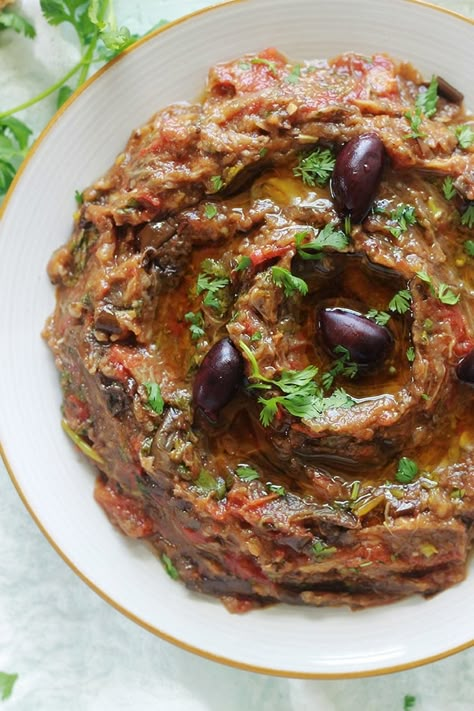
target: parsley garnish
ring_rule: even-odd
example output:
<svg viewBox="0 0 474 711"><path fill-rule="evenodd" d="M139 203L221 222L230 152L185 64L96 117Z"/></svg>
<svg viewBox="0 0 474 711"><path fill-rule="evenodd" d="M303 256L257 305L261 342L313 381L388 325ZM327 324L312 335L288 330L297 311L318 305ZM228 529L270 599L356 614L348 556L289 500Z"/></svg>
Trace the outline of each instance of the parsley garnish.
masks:
<svg viewBox="0 0 474 711"><path fill-rule="evenodd" d="M305 260L315 260L323 258L321 253L327 246L336 250L343 250L348 246L349 240L347 236L343 231L335 229L334 223L329 223L317 234L316 238L308 242L304 242L305 238L310 234L308 231L296 233L295 239L298 255Z"/></svg>
<svg viewBox="0 0 474 711"><path fill-rule="evenodd" d="M267 59L258 57L251 59L251 64L261 64L266 66L271 73L275 76L277 76L277 70L276 63Z"/></svg>
<svg viewBox="0 0 474 711"><path fill-rule="evenodd" d="M75 192L75 200L77 204L78 205L84 204L83 203L84 199L83 197L83 193L77 190Z"/></svg>
<svg viewBox="0 0 474 711"><path fill-rule="evenodd" d="M255 331L251 336L250 338L251 342L254 342L262 340L263 336L261 332L259 331Z"/></svg>
<svg viewBox="0 0 474 711"><path fill-rule="evenodd" d="M196 312L190 312L186 313L184 317L186 321L190 324L189 329L193 340L197 340L206 334L203 328L204 322L203 316L200 310Z"/></svg>
<svg viewBox="0 0 474 711"><path fill-rule="evenodd" d="M436 113L436 106L438 98L438 82L435 76L433 75L428 88L424 92L420 92L417 97L415 104L417 108L423 112L425 116L429 118Z"/></svg>
<svg viewBox="0 0 474 711"><path fill-rule="evenodd" d="M224 181L220 175L216 175L211 177L211 182L214 192L217 192L222 189L224 185Z"/></svg>
<svg viewBox="0 0 474 711"><path fill-rule="evenodd" d="M157 414L162 414L164 407L164 402L159 384L152 382L148 382L143 384L147 392L148 398L147 403L152 410Z"/></svg>
<svg viewBox="0 0 474 711"><path fill-rule="evenodd" d="M0 697L2 701L7 700L11 695L15 684L18 678L18 674L9 674L4 672L0 672Z"/></svg>
<svg viewBox="0 0 474 711"><path fill-rule="evenodd" d="M379 325L384 326L387 324L391 317L391 315L384 311L379 311L375 309L370 309L367 314L367 318L369 318Z"/></svg>
<svg viewBox="0 0 474 711"><path fill-rule="evenodd" d="M217 214L217 209L214 203L207 203L204 208L204 213L207 219L213 219Z"/></svg>
<svg viewBox="0 0 474 711"><path fill-rule="evenodd" d="M392 211L389 216L390 220L397 223L395 227L389 227L389 231L394 237L398 238L407 230L410 225L414 225L416 222L415 210L414 206L402 203L398 205L396 209Z"/></svg>
<svg viewBox="0 0 474 711"><path fill-rule="evenodd" d="M324 389L329 389L337 376L342 376L350 378L354 378L358 372L358 365L350 360L350 353L348 349L340 345L339 345L334 348L334 354L340 354L339 358L335 360L330 370L326 372L322 375L321 380Z"/></svg>
<svg viewBox="0 0 474 711"><path fill-rule="evenodd" d="M409 362L411 363L415 360L416 354L415 350L413 346L411 346L407 348L406 352L406 356Z"/></svg>
<svg viewBox="0 0 474 711"><path fill-rule="evenodd" d="M403 314L410 310L411 306L412 299L410 291L408 289L404 289L397 292L391 300L388 307L390 311L400 313L398 314Z"/></svg>
<svg viewBox="0 0 474 711"><path fill-rule="evenodd" d="M238 264L235 269L237 271L242 271L246 269L252 265L252 262L249 256L243 255L245 256L242 256Z"/></svg>
<svg viewBox="0 0 474 711"><path fill-rule="evenodd" d="M202 469L199 474L198 478L195 480L194 485L198 490L201 495L207 495L214 494L219 501L226 496L226 487L225 480L221 477L215 477L211 474L206 469Z"/></svg>
<svg viewBox="0 0 474 711"><path fill-rule="evenodd" d="M286 491L284 487L280 485L274 484L270 482L267 482L266 485L267 489L272 493L276 493L280 496L284 496L286 493Z"/></svg>
<svg viewBox="0 0 474 711"><path fill-rule="evenodd" d="M179 574L168 555L162 553L161 560L165 569L167 573L173 580L177 580L179 578Z"/></svg>
<svg viewBox="0 0 474 711"><path fill-rule="evenodd" d="M456 127L455 132L458 142L461 148L466 149L472 146L474 142L474 131L470 125L461 125Z"/></svg>
<svg viewBox="0 0 474 711"><path fill-rule="evenodd" d="M399 461L397 470L395 476L397 481L403 484L407 484L411 482L415 477L419 471L418 466L416 462L406 457L402 457Z"/></svg>
<svg viewBox="0 0 474 711"><path fill-rule="evenodd" d="M5 9L0 12L0 31L10 29L29 38L33 38L37 35L34 26L15 11L10 9Z"/></svg>
<svg viewBox="0 0 474 711"><path fill-rule="evenodd" d="M220 264L214 260L210 259L205 259L201 265L201 272L198 276L196 290L198 295L205 292L203 304L213 308L221 314L227 309L227 295L225 289L229 283L227 276L224 276L225 272Z"/></svg>
<svg viewBox="0 0 474 711"><path fill-rule="evenodd" d="M416 108L415 112L407 111L404 115L410 124L411 132L403 137L405 138L423 138L427 135L420 131L420 128L422 120L422 112L420 108Z"/></svg>
<svg viewBox="0 0 474 711"><path fill-rule="evenodd" d="M443 180L442 188L443 194L446 200L451 200L456 194L456 190L454 187L454 182L452 176L448 176Z"/></svg>
<svg viewBox="0 0 474 711"><path fill-rule="evenodd" d="M250 482L259 479L260 477L259 473L254 469L248 465L244 464L236 466L236 473L241 480L246 482Z"/></svg>
<svg viewBox="0 0 474 711"><path fill-rule="evenodd" d="M415 697L411 695L405 695L404 700L404 702L403 711L410 711L415 707L416 701L416 697Z"/></svg>
<svg viewBox="0 0 474 711"><path fill-rule="evenodd" d="M324 541L320 540L316 540L312 545L312 551L314 555L318 558L324 558L330 556L336 552L337 552L337 548L328 546Z"/></svg>
<svg viewBox="0 0 474 711"><path fill-rule="evenodd" d="M296 64L292 69L290 73L285 77L285 82L292 84L298 82L299 78L301 74L301 66L300 64Z"/></svg>
<svg viewBox="0 0 474 711"><path fill-rule="evenodd" d="M459 302L460 296L455 294L445 283L440 283L435 290L431 277L424 271L420 271L415 274L423 281L429 285L430 292L442 303L448 305L454 305Z"/></svg>
<svg viewBox="0 0 474 711"><path fill-rule="evenodd" d="M471 203L462 215L461 218L461 224L467 226L471 230L474 226L474 203Z"/></svg>
<svg viewBox="0 0 474 711"><path fill-rule="evenodd" d="M331 150L327 149L316 148L314 151L300 158L298 166L293 169L294 176L301 177L305 185L313 186L318 185L322 186L326 185L334 169L336 159Z"/></svg>
<svg viewBox="0 0 474 711"><path fill-rule="evenodd" d="M289 270L281 267L273 266L272 269L272 278L274 283L278 286L284 289L285 296L291 296L295 291L299 291L303 295L307 294L308 290L308 286L304 280L291 274Z"/></svg>
<svg viewBox="0 0 474 711"><path fill-rule="evenodd" d="M463 245L465 253L470 257L474 257L474 240L466 240Z"/></svg>
<svg viewBox="0 0 474 711"><path fill-rule="evenodd" d="M248 347L241 341L240 346L248 358L251 366L251 373L249 377L258 382L250 384L250 388L263 389L278 388L283 394L269 398L261 397L257 400L263 407L260 413L260 420L265 428L272 422L280 406L292 415L299 418L312 419L320 417L323 412L332 408L345 408L352 407L356 402L341 388L337 389L328 397L324 397L323 393L314 380L318 370L315 366L308 366L301 371L283 370L278 380L269 379L262 375L255 357Z"/></svg>
<svg viewBox="0 0 474 711"><path fill-rule="evenodd" d="M13 116L6 118L0 119L0 195L6 193L12 181L19 166L26 154L29 148L29 139L32 133L28 126Z"/></svg>

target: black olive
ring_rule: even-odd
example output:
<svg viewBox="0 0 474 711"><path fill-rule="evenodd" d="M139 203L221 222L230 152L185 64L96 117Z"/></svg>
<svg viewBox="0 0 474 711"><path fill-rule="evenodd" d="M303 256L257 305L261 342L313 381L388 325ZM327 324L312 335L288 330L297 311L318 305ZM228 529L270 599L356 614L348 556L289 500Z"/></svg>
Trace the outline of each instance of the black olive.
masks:
<svg viewBox="0 0 474 711"><path fill-rule="evenodd" d="M361 366L375 365L383 361L393 343L393 338L389 330L360 314L350 310L334 308L322 310L319 315L319 325L326 348L332 353L337 346L345 347L349 353L351 361Z"/></svg>
<svg viewBox="0 0 474 711"><path fill-rule="evenodd" d="M470 385L474 385L474 348L459 362L456 368L456 374L459 380Z"/></svg>
<svg viewBox="0 0 474 711"><path fill-rule="evenodd" d="M202 362L196 375L193 388L193 399L195 407L200 408L210 420L215 421L219 412L232 398L237 388L243 379L244 370L242 356L229 338L224 338L216 343L208 352Z"/></svg>
<svg viewBox="0 0 474 711"><path fill-rule="evenodd" d="M374 133L367 133L351 139L338 154L331 180L331 192L338 208L349 215L355 223L361 222L367 215L373 202L376 192L381 180L384 164L385 150L381 139Z"/></svg>

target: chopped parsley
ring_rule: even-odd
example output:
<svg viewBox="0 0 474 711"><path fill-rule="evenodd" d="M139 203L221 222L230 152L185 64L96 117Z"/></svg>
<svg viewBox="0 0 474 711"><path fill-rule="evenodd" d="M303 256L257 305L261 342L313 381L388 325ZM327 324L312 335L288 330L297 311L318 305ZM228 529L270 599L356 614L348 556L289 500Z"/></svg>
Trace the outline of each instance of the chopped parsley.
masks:
<svg viewBox="0 0 474 711"><path fill-rule="evenodd" d="M164 407L164 402L159 384L152 382L145 382L144 386L146 390L148 398L147 403L150 408L157 414L162 414Z"/></svg>
<svg viewBox="0 0 474 711"><path fill-rule="evenodd" d="M18 678L18 674L9 674L4 672L0 672L0 699L3 701L7 700L11 695L15 684Z"/></svg>
<svg viewBox="0 0 474 711"><path fill-rule="evenodd" d="M469 257L474 257L474 240L466 240L463 245L464 251Z"/></svg>
<svg viewBox="0 0 474 711"><path fill-rule="evenodd" d="M235 269L237 271L242 271L246 269L252 265L252 262L249 256L243 255L245 256L242 256L238 264Z"/></svg>
<svg viewBox="0 0 474 711"><path fill-rule="evenodd" d="M453 292L446 283L440 283L436 290L433 284L431 277L424 271L420 271L416 273L420 279L429 285L430 292L442 303L448 305L454 305L459 302L460 295Z"/></svg>
<svg viewBox="0 0 474 711"><path fill-rule="evenodd" d="M179 574L168 555L162 553L161 560L166 572L173 580L177 580L179 578Z"/></svg>
<svg viewBox="0 0 474 711"><path fill-rule="evenodd" d="M284 487L280 485L274 484L270 482L267 482L266 485L267 489L272 493L276 493L280 496L284 496L286 493L286 491Z"/></svg>
<svg viewBox="0 0 474 711"><path fill-rule="evenodd" d="M403 233L407 231L409 226L416 224L417 220L416 219L414 206L402 203L398 205L396 209L392 211L389 216L390 221L395 222L395 226L388 228L391 234L398 239L401 235Z"/></svg>
<svg viewBox="0 0 474 711"><path fill-rule="evenodd" d="M418 466L415 461L406 457L402 457L399 461L395 477L397 481L403 484L407 484L411 482L415 478L419 471Z"/></svg>
<svg viewBox="0 0 474 711"><path fill-rule="evenodd" d="M225 274L225 270L219 262L211 259L206 259L201 264L201 271L198 276L196 288L197 295L204 294L203 303L204 305L212 308L222 315L225 311L227 307L227 290L226 288L229 284L229 279Z"/></svg>
<svg viewBox="0 0 474 711"><path fill-rule="evenodd" d="M246 344L241 341L240 347L249 359L251 370L250 379L257 381L249 386L253 388L267 390L274 388L279 389L283 394L268 398L259 397L258 402L263 406L260 415L260 422L266 427L272 422L278 411L279 406L283 407L288 413L298 418L313 419L319 417L327 410L333 408L346 408L351 407L356 403L342 388L336 389L330 396L325 397L321 389L314 380L318 370L315 366L308 366L301 371L283 370L278 380L269 379L262 375L255 357Z"/></svg>
<svg viewBox="0 0 474 711"><path fill-rule="evenodd" d="M413 346L411 346L407 348L406 352L406 356L409 362L411 363L415 360L416 354L415 350Z"/></svg>
<svg viewBox="0 0 474 711"><path fill-rule="evenodd" d="M251 342L254 342L262 340L263 336L261 332L259 331L255 331L251 336L250 338Z"/></svg>
<svg viewBox="0 0 474 711"><path fill-rule="evenodd" d="M391 300L388 307L390 311L400 313L398 314L403 314L410 310L411 306L412 299L410 291L408 289L404 289L397 292Z"/></svg>
<svg viewBox="0 0 474 711"><path fill-rule="evenodd" d="M370 309L366 315L370 319L376 323L381 326L385 326L391 318L391 315L384 311L379 311L375 309Z"/></svg>
<svg viewBox="0 0 474 711"><path fill-rule="evenodd" d="M405 695L404 700L404 702L403 711L412 711L412 709L414 709L416 702L416 697L415 697L411 695Z"/></svg>
<svg viewBox="0 0 474 711"><path fill-rule="evenodd" d="M285 82L290 83L290 84L297 83L300 77L301 73L301 66L300 64L296 64L291 70L291 71L285 78Z"/></svg>
<svg viewBox="0 0 474 711"><path fill-rule="evenodd" d="M338 376L343 376L353 379L358 372L358 365L350 360L350 353L348 349L340 345L339 345L334 348L334 354L340 354L339 358L335 360L330 370L326 372L322 375L321 380L324 389L328 389L333 385L334 379Z"/></svg>
<svg viewBox="0 0 474 711"><path fill-rule="evenodd" d="M219 191L223 188L224 184L223 178L219 175L216 175L211 177L211 182L214 192L218 192Z"/></svg>
<svg viewBox="0 0 474 711"><path fill-rule="evenodd" d="M456 194L456 190L454 187L454 182L452 176L448 176L443 180L442 188L443 194L446 200L451 200Z"/></svg>
<svg viewBox="0 0 474 711"><path fill-rule="evenodd" d="M29 140L32 132L25 124L15 117L12 116L0 119L0 195L6 193L12 181L19 166L29 149Z"/></svg>
<svg viewBox="0 0 474 711"><path fill-rule="evenodd" d="M323 558L328 557L334 554L338 550L334 547L329 547L324 541L320 540L316 540L312 545L312 551L316 558Z"/></svg>
<svg viewBox="0 0 474 711"><path fill-rule="evenodd" d="M204 327L204 320L201 311L195 312L187 312L184 317L186 321L190 324L189 329L191 336L193 340L197 340L205 335Z"/></svg>
<svg viewBox="0 0 474 711"><path fill-rule="evenodd" d="M461 217L461 224L467 226L471 230L474 226L474 203L471 203L464 212Z"/></svg>
<svg viewBox="0 0 474 711"><path fill-rule="evenodd" d="M411 111L407 111L404 115L409 122L411 130L410 134L405 134L404 138L415 139L419 138L423 138L427 135L419 130L422 122L423 116L421 109L417 108L415 112Z"/></svg>
<svg viewBox="0 0 474 711"><path fill-rule="evenodd" d="M237 475L242 481L249 482L259 479L260 477L259 473L254 469L248 465L242 464L237 466L235 471Z"/></svg>
<svg viewBox="0 0 474 711"><path fill-rule="evenodd" d="M217 214L217 209L214 203L207 203L204 208L204 213L206 218L209 219L213 219Z"/></svg>
<svg viewBox="0 0 474 711"><path fill-rule="evenodd" d="M271 73L275 76L277 76L277 68L276 63L270 60L264 58L258 57L251 59L251 64L258 64L265 65Z"/></svg>
<svg viewBox="0 0 474 711"><path fill-rule="evenodd" d="M426 91L420 92L417 97L415 104L417 109L419 109L428 118L432 117L436 112L436 108L438 97L438 82L434 74Z"/></svg>
<svg viewBox="0 0 474 711"><path fill-rule="evenodd" d="M474 144L474 131L470 125L461 125L456 127L455 132L458 143L462 149L466 149L470 147Z"/></svg>
<svg viewBox="0 0 474 711"><path fill-rule="evenodd" d="M326 185L334 169L336 158L330 149L326 149L316 148L313 152L301 157L297 166L293 170L294 175L301 178L306 185L313 186L318 185L322 186Z"/></svg>
<svg viewBox="0 0 474 711"><path fill-rule="evenodd" d="M347 236L343 231L335 229L334 223L327 223L324 228L320 230L315 239L305 242L304 241L310 233L308 231L295 233L295 241L298 255L305 260L316 260L321 259L322 255L321 253L327 246L339 251L344 249L349 245L349 240Z"/></svg>
<svg viewBox="0 0 474 711"><path fill-rule="evenodd" d="M272 266L272 278L274 283L278 286L284 289L285 296L291 296L296 291L300 292L303 295L307 294L308 290L308 286L304 280L291 274L290 270L276 266Z"/></svg>
<svg viewBox="0 0 474 711"><path fill-rule="evenodd" d="M78 205L82 205L84 200L83 195L83 193L77 190L75 192L75 200L77 204Z"/></svg>
<svg viewBox="0 0 474 711"><path fill-rule="evenodd" d="M209 495L213 494L219 500L225 497L226 493L226 487L225 480L221 477L215 477L205 469L201 469L198 477L193 484L201 495Z"/></svg>

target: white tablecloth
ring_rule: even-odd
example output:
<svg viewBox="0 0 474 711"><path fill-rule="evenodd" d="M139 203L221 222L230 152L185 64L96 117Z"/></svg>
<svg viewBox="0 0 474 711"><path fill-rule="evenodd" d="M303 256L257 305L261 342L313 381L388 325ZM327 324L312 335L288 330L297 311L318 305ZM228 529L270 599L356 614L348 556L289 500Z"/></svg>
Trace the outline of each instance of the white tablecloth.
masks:
<svg viewBox="0 0 474 711"><path fill-rule="evenodd" d="M43 537L21 503L4 468L0 462L0 670L20 675L5 709L14 711L212 711L402 711L405 694L416 696L415 711L467 711L474 708L474 648L433 664L388 676L340 681L290 680L249 673L219 665L178 649L145 631L107 605L68 568ZM51 83L78 59L67 27L51 28L42 20L38 0L23 0L22 11L35 22L39 37L34 42L7 32L0 33L0 111L27 99ZM119 0L116 4L119 22L128 25L132 31L143 32L162 18L169 20L209 4L198 0ZM30 110L25 118L38 131L55 110L52 99ZM474 1L444 0L442 4L474 17Z"/></svg>

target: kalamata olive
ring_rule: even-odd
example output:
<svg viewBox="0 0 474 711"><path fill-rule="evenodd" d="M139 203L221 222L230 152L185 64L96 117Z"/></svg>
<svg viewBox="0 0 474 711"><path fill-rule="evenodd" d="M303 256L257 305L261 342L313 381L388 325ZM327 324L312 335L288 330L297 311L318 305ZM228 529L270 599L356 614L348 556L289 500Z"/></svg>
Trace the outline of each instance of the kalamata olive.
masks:
<svg viewBox="0 0 474 711"><path fill-rule="evenodd" d="M453 86L442 77L438 76L437 78L438 86L438 95L443 97L448 101L454 103L460 104L464 101L464 96L458 89Z"/></svg>
<svg viewBox="0 0 474 711"><path fill-rule="evenodd" d="M224 338L216 343L208 352L202 362L196 375L193 388L193 397L194 405L202 410L209 419L215 421L218 413L231 399L236 389L243 378L243 360L241 355L229 338Z"/></svg>
<svg viewBox="0 0 474 711"><path fill-rule="evenodd" d="M459 362L456 368L456 374L459 380L470 385L474 385L474 348Z"/></svg>
<svg viewBox="0 0 474 711"><path fill-rule="evenodd" d="M326 348L333 353L336 346L342 346L348 350L351 361L361 366L376 365L384 359L393 343L393 338L390 332L386 327L378 325L373 321L354 311L340 308L322 310L319 315L319 321L320 329Z"/></svg>
<svg viewBox="0 0 474 711"><path fill-rule="evenodd" d="M385 150L381 139L374 133L367 133L353 138L342 148L337 157L331 181L331 192L338 208L349 214L354 223L359 223L365 218L369 211L381 180L384 163Z"/></svg>

